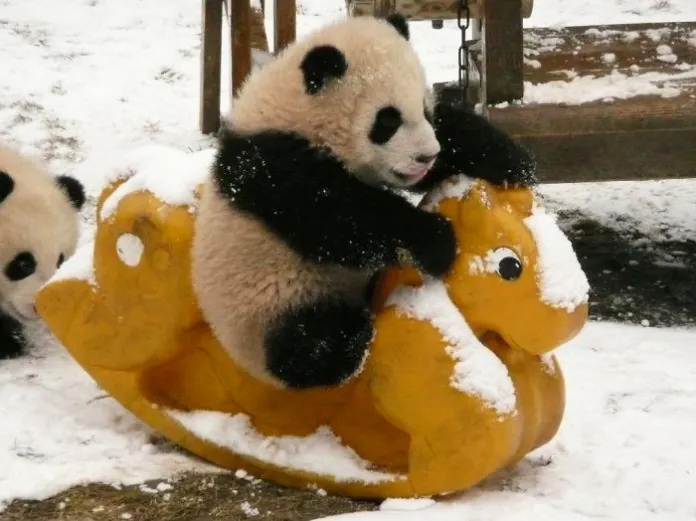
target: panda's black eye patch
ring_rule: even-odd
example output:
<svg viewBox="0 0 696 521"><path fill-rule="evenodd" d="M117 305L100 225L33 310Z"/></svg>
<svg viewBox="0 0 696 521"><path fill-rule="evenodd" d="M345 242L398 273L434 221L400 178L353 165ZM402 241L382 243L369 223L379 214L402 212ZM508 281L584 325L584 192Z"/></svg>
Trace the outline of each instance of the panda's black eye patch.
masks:
<svg viewBox="0 0 696 521"><path fill-rule="evenodd" d="M57 263L57 268L61 268L59 267L64 263L65 259L65 257L63 253L60 253Z"/></svg>
<svg viewBox="0 0 696 521"><path fill-rule="evenodd" d="M14 188L14 181L10 175L4 171L0 170L0 203L6 199L12 192Z"/></svg>
<svg viewBox="0 0 696 521"><path fill-rule="evenodd" d="M399 110L392 106L388 106L379 110L376 115L368 138L375 144L385 144L392 138L402 124L403 120Z"/></svg>
<svg viewBox="0 0 696 521"><path fill-rule="evenodd" d="M25 251L16 255L11 262L6 265L4 272L7 278L12 281L18 281L26 278L35 272L37 264L33 254Z"/></svg>

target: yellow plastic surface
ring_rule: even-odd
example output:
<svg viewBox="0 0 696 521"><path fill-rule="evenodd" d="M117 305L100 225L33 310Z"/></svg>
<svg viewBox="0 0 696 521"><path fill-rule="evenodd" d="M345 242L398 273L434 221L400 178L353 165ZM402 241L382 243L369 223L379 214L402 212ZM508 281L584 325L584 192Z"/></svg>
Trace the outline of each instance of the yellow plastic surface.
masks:
<svg viewBox="0 0 696 521"><path fill-rule="evenodd" d="M253 475L294 487L315 484L331 492L359 497L406 497L448 493L468 488L551 439L558 429L564 410L564 381L556 359L550 356L553 371L538 357L576 335L586 320L587 308L584 304L571 313L541 303L533 271L536 261L536 247L522 220L529 215L533 197L528 189L498 189L478 180L464 199L444 199L437 209L454 223L460 252L453 268L444 280L450 297L477 336L507 367L516 392L516 414L502 416L476 396L461 392L450 384L455 361L446 353L447 343L430 322L411 318L382 303L397 284L418 286L422 279L414 270L393 270L385 274L378 287L376 333L366 365L359 376L340 388L302 391L276 389L248 376L228 357L201 316L191 284L191 246L195 215L188 208L164 204L148 191L125 195L110 219L98 223L94 252L94 285L84 280L55 280L39 293L36 305L45 321L71 354L106 391L154 429L198 456L230 469L244 468ZM257 430L266 435L308 435L327 424L344 443L379 470L399 474L403 477L382 483L338 482L329 476L292 470L237 454L196 437L167 415L167 408L248 414ZM470 271L470 259L503 244L525 250L525 275L516 281L504 281L494 273L475 274ZM117 239L124 234L137 235L145 246L138 266L128 266L117 256ZM103 192L100 205L116 187L116 183Z"/></svg>

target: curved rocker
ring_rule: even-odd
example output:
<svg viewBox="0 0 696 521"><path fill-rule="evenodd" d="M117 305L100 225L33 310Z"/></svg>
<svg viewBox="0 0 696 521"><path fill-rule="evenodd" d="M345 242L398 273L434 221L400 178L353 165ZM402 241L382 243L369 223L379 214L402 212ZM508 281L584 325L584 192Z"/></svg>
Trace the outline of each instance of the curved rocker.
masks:
<svg viewBox="0 0 696 521"><path fill-rule="evenodd" d="M464 490L550 440L558 429L564 411L564 381L556 359L549 352L579 333L587 317L587 283L569 242L527 189L498 189L484 182L457 178L434 189L421 204L448 217L454 223L460 252L453 268L443 280L427 280L409 268L385 272L378 285L375 301L375 335L367 361L360 375L338 388L301 391L276 389L252 378L231 361L200 314L191 283L191 248L197 191L213 156L207 151L194 154L171 152L168 160L182 172L182 185L192 189L175 195L168 186L173 175L163 156L105 189L98 204L98 224L94 241L69 260L38 295L37 308L49 327L95 381L148 425L196 455L229 469L243 468L257 476L289 486L318 486L338 494L374 498L424 496Z"/></svg>

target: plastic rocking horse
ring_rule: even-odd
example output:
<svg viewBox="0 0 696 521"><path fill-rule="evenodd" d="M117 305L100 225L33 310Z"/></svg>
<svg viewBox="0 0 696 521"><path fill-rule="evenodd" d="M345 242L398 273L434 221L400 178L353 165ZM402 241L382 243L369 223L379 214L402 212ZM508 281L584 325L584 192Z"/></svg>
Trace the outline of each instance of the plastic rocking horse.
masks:
<svg viewBox="0 0 696 521"><path fill-rule="evenodd" d="M37 303L40 315L78 363L112 396L151 427L194 454L229 469L242 468L259 477L290 486L316 485L337 494L376 498L423 496L459 491L475 485L495 471L517 461L555 436L564 412L564 380L556 359L549 352L579 333L587 317L587 281L568 240L527 188L504 189L463 177L446 182L427 195L420 205L452 220L460 251L453 267L443 280L429 280L409 268L387 271L377 285L375 335L362 373L340 387L301 391L276 389L252 378L233 363L202 318L191 283L191 245L199 187L213 158L210 151L188 154L160 151L156 158L108 186L100 196L95 240L72 257L40 292ZM180 171L181 187L171 187L173 164Z"/></svg>

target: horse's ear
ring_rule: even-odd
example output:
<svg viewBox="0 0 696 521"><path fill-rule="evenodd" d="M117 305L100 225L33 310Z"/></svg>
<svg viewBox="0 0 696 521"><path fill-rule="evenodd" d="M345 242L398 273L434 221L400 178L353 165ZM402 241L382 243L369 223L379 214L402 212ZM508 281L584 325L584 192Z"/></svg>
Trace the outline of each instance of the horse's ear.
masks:
<svg viewBox="0 0 696 521"><path fill-rule="evenodd" d="M521 215L531 215L534 198L532 191L527 188L521 187L502 189L500 188L496 189L498 199L501 205L508 205Z"/></svg>

